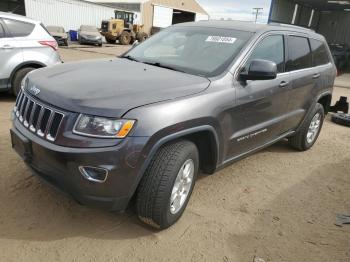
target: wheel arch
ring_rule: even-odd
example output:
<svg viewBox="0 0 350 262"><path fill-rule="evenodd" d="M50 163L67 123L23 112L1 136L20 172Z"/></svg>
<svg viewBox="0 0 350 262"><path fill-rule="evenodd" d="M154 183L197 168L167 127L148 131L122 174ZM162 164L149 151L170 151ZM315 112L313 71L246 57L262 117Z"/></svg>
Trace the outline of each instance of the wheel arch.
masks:
<svg viewBox="0 0 350 262"><path fill-rule="evenodd" d="M11 88L12 86L12 82L15 75L18 71L19 70L24 68L31 67L38 69L41 68L46 67L46 65L40 62L36 61L27 61L25 62L20 64L15 67L11 74L9 79L8 88Z"/></svg>
<svg viewBox="0 0 350 262"><path fill-rule="evenodd" d="M145 171L156 153L161 147L170 142L182 139L188 140L194 143L197 147L199 152L200 162L200 168L203 173L209 174L213 174L215 171L218 163L219 155L219 141L218 136L216 130L212 126L208 125L204 125L184 130L171 134L165 136L160 139L157 139L157 142L153 145L139 171L137 176L137 180L132 192L132 195L134 195L139 184L142 178ZM206 159L210 162L205 163ZM209 151L206 154L205 150Z"/></svg>
<svg viewBox="0 0 350 262"><path fill-rule="evenodd" d="M318 98L317 103L321 104L323 106L325 113L325 114L329 114L328 113L330 109L332 98L332 94L330 93L326 93L324 94L323 94L319 97Z"/></svg>

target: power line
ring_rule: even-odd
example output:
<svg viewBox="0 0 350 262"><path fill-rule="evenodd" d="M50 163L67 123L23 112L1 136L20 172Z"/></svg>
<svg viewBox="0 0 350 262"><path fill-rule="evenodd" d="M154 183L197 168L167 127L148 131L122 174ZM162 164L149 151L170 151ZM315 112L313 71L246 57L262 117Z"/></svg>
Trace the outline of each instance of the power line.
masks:
<svg viewBox="0 0 350 262"><path fill-rule="evenodd" d="M257 23L258 17L258 16L263 14L263 12L260 12L264 9L262 8L256 7L258 8L253 8L254 12L253 11L253 15L255 15L255 23Z"/></svg>

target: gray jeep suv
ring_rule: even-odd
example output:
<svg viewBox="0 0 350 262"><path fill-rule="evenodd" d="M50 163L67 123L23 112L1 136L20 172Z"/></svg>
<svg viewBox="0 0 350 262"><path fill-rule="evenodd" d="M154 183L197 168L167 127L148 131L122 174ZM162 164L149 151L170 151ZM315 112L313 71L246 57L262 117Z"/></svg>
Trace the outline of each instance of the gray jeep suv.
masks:
<svg viewBox="0 0 350 262"><path fill-rule="evenodd" d="M162 31L118 58L65 64L32 72L22 83L22 91L14 107L11 134L13 147L35 173L71 194L78 202L118 211L123 211L134 198L138 216L142 221L156 228L164 229L175 223L183 213L192 192L198 173L212 174L217 170L256 151L283 139L288 139L293 147L302 151L310 149L315 143L330 105L336 70L327 43L323 37L310 30L280 25L261 25L237 22L212 21L176 25Z"/></svg>

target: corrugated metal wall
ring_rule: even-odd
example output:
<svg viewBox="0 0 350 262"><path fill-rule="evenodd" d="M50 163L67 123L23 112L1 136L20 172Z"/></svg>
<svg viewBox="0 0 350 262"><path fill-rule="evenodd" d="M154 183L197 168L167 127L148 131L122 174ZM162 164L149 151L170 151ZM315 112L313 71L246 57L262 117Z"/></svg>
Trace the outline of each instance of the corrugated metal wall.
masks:
<svg viewBox="0 0 350 262"><path fill-rule="evenodd" d="M350 16L349 12L321 12L320 19L318 27L318 32L322 34L326 37L328 42L333 43L346 43L350 45Z"/></svg>
<svg viewBox="0 0 350 262"><path fill-rule="evenodd" d="M71 30L77 30L82 24L93 25L99 28L103 19L108 19L114 16L114 10L115 9L78 0L25 0L26 15L31 18L42 21L46 25L52 25L63 26L66 31Z"/></svg>
<svg viewBox="0 0 350 262"><path fill-rule="evenodd" d="M153 7L154 5L158 5L175 9L177 9L190 12L202 14L206 14L206 13L202 7L194 0L187 0L183 1L175 0L150 0L150 1L143 4L141 10L142 8L142 15L144 27L145 32L150 33L150 31L153 25Z"/></svg>
<svg viewBox="0 0 350 262"><path fill-rule="evenodd" d="M350 13L343 11L335 11L321 12L314 9L314 14L311 26L312 29L321 34L324 35L328 42L333 43L348 43L350 46ZM270 16L271 21L278 22L286 23L290 24L292 20L293 15L296 1L292 0L274 0L274 4L272 8L271 17ZM298 12L296 18L295 25L307 27L310 19L312 8L300 5L299 4Z"/></svg>

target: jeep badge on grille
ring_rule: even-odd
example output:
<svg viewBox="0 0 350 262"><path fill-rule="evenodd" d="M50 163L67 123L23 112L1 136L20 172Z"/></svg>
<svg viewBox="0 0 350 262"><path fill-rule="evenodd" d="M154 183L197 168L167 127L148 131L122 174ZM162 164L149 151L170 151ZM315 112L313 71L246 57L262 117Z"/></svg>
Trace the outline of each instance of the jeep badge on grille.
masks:
<svg viewBox="0 0 350 262"><path fill-rule="evenodd" d="M36 88L38 87L33 86L31 87L30 87L28 91L34 95L36 96L37 95L40 93L40 89Z"/></svg>

